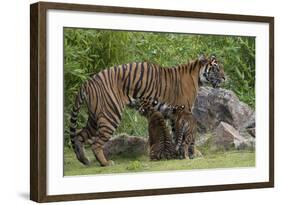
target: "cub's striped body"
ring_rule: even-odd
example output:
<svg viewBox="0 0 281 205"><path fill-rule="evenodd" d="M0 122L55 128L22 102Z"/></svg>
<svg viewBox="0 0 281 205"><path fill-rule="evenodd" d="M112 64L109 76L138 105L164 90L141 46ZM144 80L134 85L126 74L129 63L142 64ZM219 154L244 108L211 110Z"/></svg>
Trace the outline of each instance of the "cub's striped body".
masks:
<svg viewBox="0 0 281 205"><path fill-rule="evenodd" d="M149 127L148 125L149 138L148 142L149 140L150 153L149 155L151 160L156 160L169 159L176 158L176 153L175 146L172 141L172 137L171 136L168 128L166 124L165 119L162 113L156 110L155 107L158 103L158 102L154 100L142 99L141 101L140 99L140 104L138 107L139 113L148 118Z"/></svg>
<svg viewBox="0 0 281 205"><path fill-rule="evenodd" d="M182 158L187 158L187 157L191 159L194 157L195 148L195 135L197 126L197 122L195 118L193 116L190 110L187 109L186 110L184 106L179 106L176 108L175 119L175 133L174 138L176 145L176 151L178 152L179 158L184 159Z"/></svg>
<svg viewBox="0 0 281 205"><path fill-rule="evenodd" d="M111 137L121 121L123 109L127 106L135 107L135 101L141 98L150 98L157 99L162 102L173 105L193 105L196 97L199 85L209 82L215 87L223 80L224 76L223 71L220 67L215 58L207 59L201 56L200 58L185 64L169 68L164 68L158 65L145 62L137 63L125 64L106 69L92 76L88 81L83 84L77 94L71 115L70 134L72 145L78 160L84 164L90 164L84 153L83 146L84 142L90 142L95 156L102 166L106 166L112 163L105 158L103 151L103 146ZM89 114L87 125L81 130L77 132L77 120L79 109L84 101L87 106Z"/></svg>

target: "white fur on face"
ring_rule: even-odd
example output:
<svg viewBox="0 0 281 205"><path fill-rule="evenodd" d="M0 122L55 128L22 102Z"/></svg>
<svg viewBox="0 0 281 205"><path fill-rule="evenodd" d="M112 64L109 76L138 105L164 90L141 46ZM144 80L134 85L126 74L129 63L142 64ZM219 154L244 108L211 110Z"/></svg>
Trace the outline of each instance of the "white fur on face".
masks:
<svg viewBox="0 0 281 205"><path fill-rule="evenodd" d="M161 112L165 111L168 107L165 103L160 109L160 113Z"/></svg>
<svg viewBox="0 0 281 205"><path fill-rule="evenodd" d="M209 82L204 75L205 66L202 66L199 73L199 79L202 84L205 84Z"/></svg>

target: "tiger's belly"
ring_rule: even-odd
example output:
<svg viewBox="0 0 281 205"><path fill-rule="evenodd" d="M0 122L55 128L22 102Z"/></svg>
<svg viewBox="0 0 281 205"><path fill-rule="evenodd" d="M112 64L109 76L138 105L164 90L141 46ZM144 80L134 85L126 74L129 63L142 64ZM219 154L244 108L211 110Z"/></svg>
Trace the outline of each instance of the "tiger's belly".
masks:
<svg viewBox="0 0 281 205"><path fill-rule="evenodd" d="M172 118L173 111L172 109L172 105L171 105L167 103L158 101L158 100L150 98L151 103L151 107L156 111L160 112L166 120ZM128 107L136 110L141 114L139 111L139 106L143 99L138 98L134 98L130 97L129 102L127 105Z"/></svg>

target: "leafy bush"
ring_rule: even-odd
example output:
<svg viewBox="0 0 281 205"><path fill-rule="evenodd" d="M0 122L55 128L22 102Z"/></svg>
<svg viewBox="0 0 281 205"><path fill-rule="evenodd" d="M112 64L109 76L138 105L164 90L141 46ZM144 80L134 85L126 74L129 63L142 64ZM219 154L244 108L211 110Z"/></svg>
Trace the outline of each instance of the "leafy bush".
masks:
<svg viewBox="0 0 281 205"><path fill-rule="evenodd" d="M64 31L64 89L64 115L65 137L68 143L68 136L70 112L75 95L82 82L84 82L91 74L96 73L107 67L135 61L147 61L167 66L171 66L187 62L188 60L197 58L199 54L211 55L215 54L224 65L227 81L224 85L225 88L233 90L241 100L253 107L255 104L255 39L252 37L201 35L162 33L140 32L112 31L106 30L65 28ZM147 136L147 122L134 111L127 109L123 114L122 122L117 131L120 133L125 132L132 135ZM87 110L83 108L79 117L79 127L82 127L87 118Z"/></svg>

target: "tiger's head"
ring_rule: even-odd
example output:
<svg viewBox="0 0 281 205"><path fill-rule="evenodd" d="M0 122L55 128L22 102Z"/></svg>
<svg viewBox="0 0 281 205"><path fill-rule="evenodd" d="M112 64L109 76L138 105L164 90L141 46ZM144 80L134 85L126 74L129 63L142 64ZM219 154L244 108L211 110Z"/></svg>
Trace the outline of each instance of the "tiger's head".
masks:
<svg viewBox="0 0 281 205"><path fill-rule="evenodd" d="M215 88L219 87L220 84L225 81L224 69L222 64L219 63L214 55L213 55L209 58L205 58L204 54L199 57L199 61L201 68L200 67L199 78L199 84L201 85L210 84Z"/></svg>

